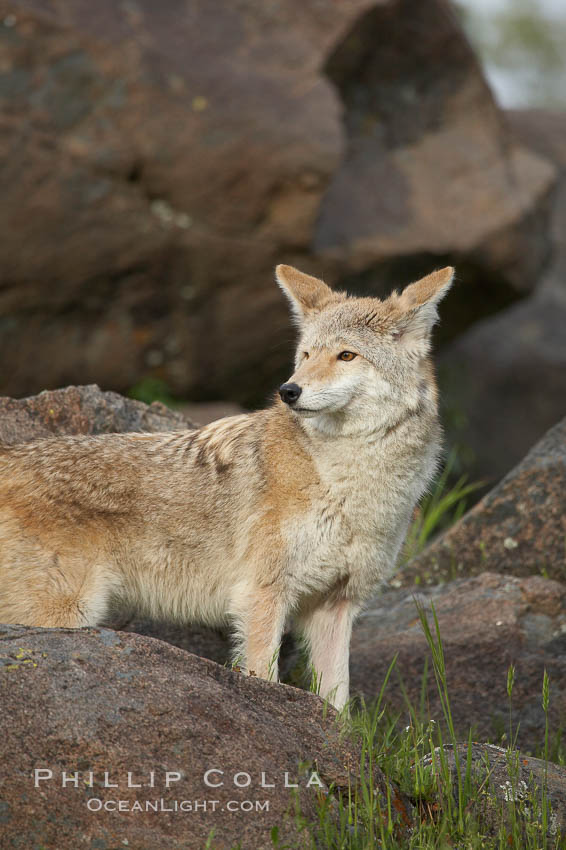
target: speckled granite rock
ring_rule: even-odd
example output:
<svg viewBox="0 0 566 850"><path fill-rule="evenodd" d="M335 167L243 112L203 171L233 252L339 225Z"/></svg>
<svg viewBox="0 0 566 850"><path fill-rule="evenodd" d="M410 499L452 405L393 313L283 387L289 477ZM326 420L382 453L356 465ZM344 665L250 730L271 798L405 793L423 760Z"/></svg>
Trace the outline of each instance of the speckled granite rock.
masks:
<svg viewBox="0 0 566 850"><path fill-rule="evenodd" d="M126 398L114 392L102 392L97 385L73 386L51 391L45 391L36 396L20 399L0 397L0 440L8 444L21 443L52 436L79 434L96 434L133 431L164 431L184 429L192 427L187 419L157 402L149 405Z"/></svg>
<svg viewBox="0 0 566 850"><path fill-rule="evenodd" d="M555 844L559 837L566 838L566 768L534 758L528 757L517 751L473 742L471 748L470 771L476 784L481 790L473 800L470 807L487 834L497 834L501 823L500 811L505 812L509 835L514 819L518 825L520 835L524 836L526 824L531 824L531 837L542 824L543 794L547 802L547 840L550 847L564 847L563 843ZM455 801L458 797L458 758L461 780L465 780L468 758L468 746L460 743L455 749L452 745L444 745L444 757L451 773ZM434 764L431 756L423 759L423 767L430 767ZM438 769L440 755L437 749L434 763Z"/></svg>
<svg viewBox="0 0 566 850"><path fill-rule="evenodd" d="M272 847L271 828L279 825L282 839L302 847L293 818L293 792L284 783L294 783L304 815L315 820L317 794L328 795L332 783L337 794L359 778L360 751L340 738L335 712L313 694L236 673L157 640L103 629L63 630L0 626L0 715L10 719L1 736L0 834L2 850L37 847L76 850L77 846L110 850L128 845L136 850L202 850L213 828L215 849L228 850L237 844L255 850ZM391 793L392 811L401 833L412 823L412 807L376 767L373 778L382 805L387 812L386 794ZM123 811L100 809L106 801L125 800ZM63 771L78 780L62 787ZM158 803L158 811L145 810L147 800ZM321 781L307 784L314 768ZM116 786L104 788L105 771ZM173 810L184 800L193 808ZM41 773L34 788L35 769L52 773Z"/></svg>
<svg viewBox="0 0 566 850"><path fill-rule="evenodd" d="M508 475L458 522L432 543L416 558L398 573L395 580L412 586L417 576L424 582L448 578L455 575L477 574L486 570L510 573L514 575L545 575L566 582L566 418L543 437Z"/></svg>

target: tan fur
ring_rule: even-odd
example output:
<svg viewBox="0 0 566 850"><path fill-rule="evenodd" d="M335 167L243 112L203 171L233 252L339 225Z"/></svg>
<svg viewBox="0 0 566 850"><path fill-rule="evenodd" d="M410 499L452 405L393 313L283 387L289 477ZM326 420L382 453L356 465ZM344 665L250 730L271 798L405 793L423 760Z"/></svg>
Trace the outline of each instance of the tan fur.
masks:
<svg viewBox="0 0 566 850"><path fill-rule="evenodd" d="M362 605L393 569L414 507L434 472L440 444L434 373L428 356L437 303L451 285L452 269L436 272L386 300L349 297L288 266L278 266L277 277L292 306L301 331L292 381L303 390L294 410L278 399L269 410L220 420L196 431L146 435L128 434L51 439L16 447L0 446L0 622L73 628L107 622L113 609L125 606L139 613L183 622L230 623L237 637L235 654L242 667L264 677L277 676L277 653L286 622L305 638L323 695L342 708L348 698L348 648L353 619ZM338 357L343 350L357 354L349 363Z"/></svg>

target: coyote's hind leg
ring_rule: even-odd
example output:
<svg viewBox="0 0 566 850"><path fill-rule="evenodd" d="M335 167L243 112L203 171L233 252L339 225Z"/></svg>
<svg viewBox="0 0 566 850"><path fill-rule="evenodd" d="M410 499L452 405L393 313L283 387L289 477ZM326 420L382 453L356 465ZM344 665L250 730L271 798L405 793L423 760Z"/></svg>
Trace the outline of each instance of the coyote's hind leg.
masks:
<svg viewBox="0 0 566 850"><path fill-rule="evenodd" d="M27 559L15 559L8 565L1 565L2 597L0 601L0 621L33 626L60 628L77 628L97 625L105 616L114 584L108 570L95 564L82 562L75 556L68 557L46 553L39 556L35 553L35 557Z"/></svg>

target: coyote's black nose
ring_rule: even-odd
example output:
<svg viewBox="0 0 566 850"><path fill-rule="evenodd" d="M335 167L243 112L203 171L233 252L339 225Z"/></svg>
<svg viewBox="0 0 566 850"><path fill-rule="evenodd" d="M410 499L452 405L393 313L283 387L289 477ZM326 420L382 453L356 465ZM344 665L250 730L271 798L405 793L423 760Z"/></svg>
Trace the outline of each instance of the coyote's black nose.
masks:
<svg viewBox="0 0 566 850"><path fill-rule="evenodd" d="M291 405L295 403L301 395L302 389L301 387L294 383L285 383L279 387L279 393L282 399L286 404Z"/></svg>

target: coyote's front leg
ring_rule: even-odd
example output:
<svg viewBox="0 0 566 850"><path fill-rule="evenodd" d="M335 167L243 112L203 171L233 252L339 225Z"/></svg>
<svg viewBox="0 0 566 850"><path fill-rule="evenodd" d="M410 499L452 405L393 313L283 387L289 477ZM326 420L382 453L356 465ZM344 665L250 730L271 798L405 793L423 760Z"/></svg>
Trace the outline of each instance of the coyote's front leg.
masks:
<svg viewBox="0 0 566 850"><path fill-rule="evenodd" d="M240 617L240 639L235 656L237 661L247 672L272 681L278 681L278 658L286 617L286 606L273 588L265 588L257 587L250 596L245 611Z"/></svg>
<svg viewBox="0 0 566 850"><path fill-rule="evenodd" d="M298 617L297 626L309 645L311 663L315 673L320 695L326 699L340 711L349 699L349 647L353 621L358 609L350 600L343 599L336 601L328 601L315 608L302 612Z"/></svg>

